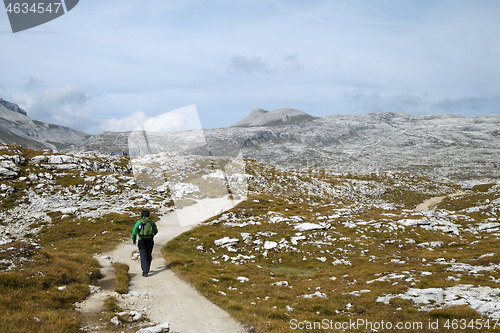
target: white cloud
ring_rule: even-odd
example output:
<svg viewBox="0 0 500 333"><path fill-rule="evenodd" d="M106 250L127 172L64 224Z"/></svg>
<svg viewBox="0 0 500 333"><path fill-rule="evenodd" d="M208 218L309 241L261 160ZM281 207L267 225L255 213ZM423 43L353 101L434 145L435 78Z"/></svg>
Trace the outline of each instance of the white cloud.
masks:
<svg viewBox="0 0 500 333"><path fill-rule="evenodd" d="M92 100L93 96L87 93L81 85L75 84L68 84L64 86L51 86L47 87L42 81L30 76L25 86L25 91L8 97L14 102L27 111L28 116L36 120L79 129L83 131L89 131L97 122L93 117L93 111L87 104Z"/></svg>
<svg viewBox="0 0 500 333"><path fill-rule="evenodd" d="M269 73L270 70L267 64L259 57L247 57L239 55L235 55L230 59L227 67L227 71L231 74L247 74L260 73L258 72L265 73Z"/></svg>
<svg viewBox="0 0 500 333"><path fill-rule="evenodd" d="M102 130L107 131L123 132L137 130L145 130L149 132L169 132L182 130L186 124L186 118L183 114L177 113L165 113L155 117L149 117L142 111L135 111L132 115L119 119L114 118L103 120L101 127Z"/></svg>
<svg viewBox="0 0 500 333"><path fill-rule="evenodd" d="M184 114L178 113L166 113L150 119L149 119L144 123L144 127L149 131L155 132L159 132L180 131L185 127L186 123L186 118Z"/></svg>
<svg viewBox="0 0 500 333"><path fill-rule="evenodd" d="M145 123L149 119L143 111L135 111L132 115L119 119L114 118L108 119L103 120L100 126L101 130L106 131L122 132L131 131L137 128L137 124Z"/></svg>
<svg viewBox="0 0 500 333"><path fill-rule="evenodd" d="M114 131L118 132L135 131L140 131L144 130L148 132L171 132L189 130L202 130L201 125L195 105L190 105L185 107L181 108L155 116L149 117L142 111L135 111L132 115L119 119L114 118L103 120L100 128L104 131Z"/></svg>

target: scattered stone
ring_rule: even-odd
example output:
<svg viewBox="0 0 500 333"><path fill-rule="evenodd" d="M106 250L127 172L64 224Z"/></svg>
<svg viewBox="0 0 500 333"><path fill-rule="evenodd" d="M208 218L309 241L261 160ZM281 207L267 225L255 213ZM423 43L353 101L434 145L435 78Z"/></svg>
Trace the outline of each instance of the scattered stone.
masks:
<svg viewBox="0 0 500 333"><path fill-rule="evenodd" d="M224 238L213 241L216 246L231 246L236 245L239 241L239 239L235 238L224 237Z"/></svg>
<svg viewBox="0 0 500 333"><path fill-rule="evenodd" d="M8 244L12 242L14 242L14 240L13 239L3 238L5 239L0 239L0 245L3 245Z"/></svg>
<svg viewBox="0 0 500 333"><path fill-rule="evenodd" d="M21 173L21 169L13 162L9 160L1 160L0 163L0 179L4 179L14 178L16 177Z"/></svg>
<svg viewBox="0 0 500 333"><path fill-rule="evenodd" d="M100 286L89 285L89 291L91 294L95 293L99 293L101 288Z"/></svg>
<svg viewBox="0 0 500 333"><path fill-rule="evenodd" d="M332 262L333 265L338 265L342 264L347 265L352 265L352 263L351 262L344 259L338 259Z"/></svg>
<svg viewBox="0 0 500 333"><path fill-rule="evenodd" d="M155 326L150 327L141 329L136 332L137 333L165 333L170 331L170 323L162 323L164 324L159 324Z"/></svg>
<svg viewBox="0 0 500 333"><path fill-rule="evenodd" d="M116 325L120 325L121 323L121 322L117 316L114 317L110 320L112 324Z"/></svg>
<svg viewBox="0 0 500 333"><path fill-rule="evenodd" d="M111 175L107 176L104 180L106 183L111 184L118 184L119 182L120 181L113 176L115 175Z"/></svg>
<svg viewBox="0 0 500 333"><path fill-rule="evenodd" d="M500 223L479 223L477 229L479 231L491 231L489 230L494 229L500 226Z"/></svg>
<svg viewBox="0 0 500 333"><path fill-rule="evenodd" d="M265 241L264 245L264 249L267 250L273 249L273 248L277 247L278 243L273 241Z"/></svg>
<svg viewBox="0 0 500 333"><path fill-rule="evenodd" d="M14 188L5 184L1 184L0 187L0 191L6 193L12 193L14 190Z"/></svg>
<svg viewBox="0 0 500 333"><path fill-rule="evenodd" d="M141 320L143 316L141 312L135 311L130 311L130 313L129 313L132 318L130 319L133 321L137 321Z"/></svg>
<svg viewBox="0 0 500 333"><path fill-rule="evenodd" d="M316 292L312 294L308 294L300 296L298 297L311 298L316 297L323 298L327 298L326 294L324 293L322 293L318 291L316 291Z"/></svg>
<svg viewBox="0 0 500 333"><path fill-rule="evenodd" d="M299 235L301 236L291 237L291 241L292 245L298 245L298 241L301 240L306 240L306 237L303 235Z"/></svg>
<svg viewBox="0 0 500 333"><path fill-rule="evenodd" d="M249 243L252 239L252 237L250 233L241 233L242 238L245 243Z"/></svg>
<svg viewBox="0 0 500 333"><path fill-rule="evenodd" d="M297 230L299 231L318 230L318 229L321 230L326 229L326 227L327 226L314 223L302 223L293 227Z"/></svg>
<svg viewBox="0 0 500 333"><path fill-rule="evenodd" d="M500 289L482 286L476 287L472 285L458 285L453 287L443 288L438 288L418 289L410 288L406 293L395 295L389 295L378 297L376 302L382 302L388 305L392 298L398 297L410 300L420 305L420 311L429 311L436 308L441 308L456 305L467 305L482 314L495 319L500 318Z"/></svg>
<svg viewBox="0 0 500 333"><path fill-rule="evenodd" d="M436 241L434 242L425 242L417 244L418 247L423 247L438 248L442 248L444 243L441 241Z"/></svg>

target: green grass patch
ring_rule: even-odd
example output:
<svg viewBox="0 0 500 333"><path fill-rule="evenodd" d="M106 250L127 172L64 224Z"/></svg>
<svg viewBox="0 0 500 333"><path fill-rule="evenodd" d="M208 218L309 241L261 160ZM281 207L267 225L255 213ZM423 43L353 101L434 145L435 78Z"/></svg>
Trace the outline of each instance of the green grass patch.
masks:
<svg viewBox="0 0 500 333"><path fill-rule="evenodd" d="M121 263L114 263L113 266L115 267L116 275L116 287L115 291L120 294L126 294L129 290L130 276L128 272L129 272L129 267L127 264Z"/></svg>
<svg viewBox="0 0 500 333"><path fill-rule="evenodd" d="M30 260L17 260L15 269L8 272L0 272L0 326L4 332L59 332L64 333L79 332L79 324L73 304L86 298L89 292L88 285L93 284L100 278L99 263L93 258L94 254L111 250L118 242L126 237L117 228L131 229L135 220L126 214L109 214L97 219L78 219L74 216L64 216L59 212L51 213L52 226L43 228L39 235L38 243L42 246L42 250L34 248L31 244L19 241L2 246L11 258L26 258Z"/></svg>
<svg viewBox="0 0 500 333"><path fill-rule="evenodd" d="M489 189L496 185L496 183L491 183L487 184L480 184L473 186L472 190L474 191L483 192L488 192Z"/></svg>
<svg viewBox="0 0 500 333"><path fill-rule="evenodd" d="M105 311L112 313L118 312L122 312L124 310L119 306L117 298L112 296L106 299L103 304L104 306Z"/></svg>

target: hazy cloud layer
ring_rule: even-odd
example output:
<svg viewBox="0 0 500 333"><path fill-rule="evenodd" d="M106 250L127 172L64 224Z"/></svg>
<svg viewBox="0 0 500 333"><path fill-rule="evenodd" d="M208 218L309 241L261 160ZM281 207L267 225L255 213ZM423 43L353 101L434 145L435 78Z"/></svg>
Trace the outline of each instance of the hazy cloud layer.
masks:
<svg viewBox="0 0 500 333"><path fill-rule="evenodd" d="M24 92L10 96L13 101L23 108L28 111L28 116L36 120L40 120L49 123L66 126L84 131L91 131L97 122L93 117L93 111L88 105L93 96L85 92L85 89L79 85L52 86L48 87L42 81L30 76L26 82Z"/></svg>
<svg viewBox="0 0 500 333"><path fill-rule="evenodd" d="M491 98L477 97L464 97L458 99L452 100L448 98L436 103L432 106L434 112L441 113L455 113L462 114L466 113L472 115L478 115L488 113L500 113L500 97Z"/></svg>
<svg viewBox="0 0 500 333"><path fill-rule="evenodd" d="M409 93L399 94L401 95L383 97L380 93L374 93L368 94L362 89L357 89L344 95L349 107L352 112L402 112L416 114L420 115L441 113L450 114L461 114L471 116L500 112L500 97L487 98L481 97L473 97L454 99L446 98L438 102L434 102L428 99L425 95L419 96Z"/></svg>

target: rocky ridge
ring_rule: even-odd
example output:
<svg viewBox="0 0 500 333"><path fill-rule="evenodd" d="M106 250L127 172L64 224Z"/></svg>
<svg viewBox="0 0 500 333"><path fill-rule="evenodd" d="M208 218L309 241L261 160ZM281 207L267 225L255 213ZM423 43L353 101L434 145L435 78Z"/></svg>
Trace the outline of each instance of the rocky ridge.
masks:
<svg viewBox="0 0 500 333"><path fill-rule="evenodd" d="M439 181L450 181L471 185L496 179L500 165L500 156L497 151L500 146L500 114L492 114L469 118L457 115L442 115L418 116L402 113L387 113L380 113L343 115L335 115L314 119L304 123L273 126L234 127L200 130L204 140L199 140L194 143L192 137L185 132L169 133L147 133L151 149L149 153L172 152L188 155L237 156L241 153L242 157L288 169L296 169L312 167L347 173L363 173L393 171L406 171ZM92 137L80 146L81 148L117 154L134 155L128 149L128 139L131 133L119 133L107 132Z"/></svg>
<svg viewBox="0 0 500 333"><path fill-rule="evenodd" d="M23 109L18 106L17 104L11 103L1 98L0 99L0 105L1 105L7 109L21 114L27 116L27 112Z"/></svg>
<svg viewBox="0 0 500 333"><path fill-rule="evenodd" d="M81 143L91 136L85 133L66 127L42 122L30 118L24 110L17 105L6 101L0 98L0 143L17 144L30 148L39 149L67 149L72 146Z"/></svg>

